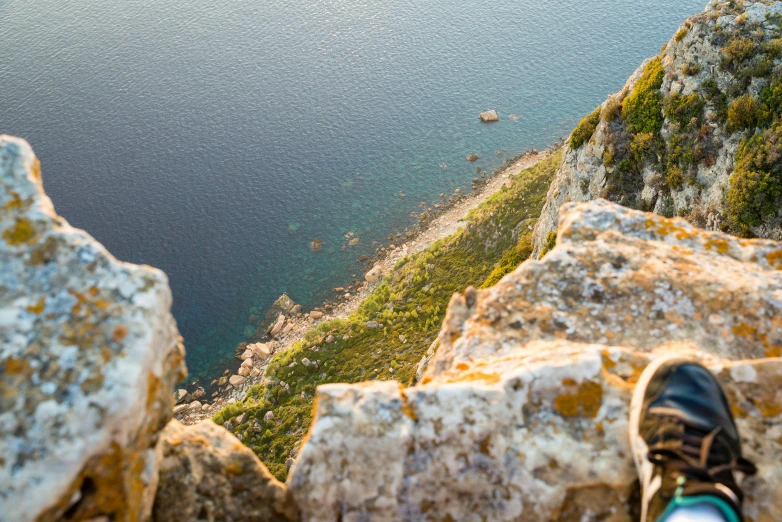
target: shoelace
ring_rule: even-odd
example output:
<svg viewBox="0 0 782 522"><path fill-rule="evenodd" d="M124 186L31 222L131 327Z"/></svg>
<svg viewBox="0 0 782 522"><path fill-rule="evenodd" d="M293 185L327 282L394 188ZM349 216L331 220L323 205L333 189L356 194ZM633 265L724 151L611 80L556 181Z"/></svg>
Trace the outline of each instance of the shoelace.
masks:
<svg viewBox="0 0 782 522"><path fill-rule="evenodd" d="M659 441L656 446L652 440L648 452L648 460L654 464L677 471L689 479L695 479L712 483L727 483L728 487L736 484L732 472L741 472L747 475L754 475L757 471L756 465L743 457L735 455L730 452L730 461L710 467L708 463L717 435L722 431L719 427L707 434L700 433L693 429L682 429L678 422L665 428L661 429L655 439ZM682 442L674 448L666 444L672 441ZM725 472L731 472L728 476Z"/></svg>

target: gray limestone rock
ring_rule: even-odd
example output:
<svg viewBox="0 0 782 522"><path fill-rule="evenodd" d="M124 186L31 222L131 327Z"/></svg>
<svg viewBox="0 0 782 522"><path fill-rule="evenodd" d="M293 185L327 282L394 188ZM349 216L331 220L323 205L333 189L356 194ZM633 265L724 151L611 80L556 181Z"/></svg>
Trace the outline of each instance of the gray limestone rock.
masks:
<svg viewBox="0 0 782 522"><path fill-rule="evenodd" d="M107 516L116 521L140 521L149 515L156 485L158 458L154 446L157 434L172 416L175 384L185 376L184 352L170 308L171 295L165 274L153 268L120 262L84 231L72 228L54 209L43 189L39 163L28 144L20 139L0 135L0 353L0 520L17 522L58 520L67 510L71 521Z"/></svg>
<svg viewBox="0 0 782 522"><path fill-rule="evenodd" d="M227 431L208 420L191 426L185 426L177 421L172 421L161 434L160 445L163 459L160 468L158 494L155 500L152 521L157 522L185 522L213 520L228 522L283 522L295 519L296 513L290 501L285 485L276 480L259 460L253 452Z"/></svg>

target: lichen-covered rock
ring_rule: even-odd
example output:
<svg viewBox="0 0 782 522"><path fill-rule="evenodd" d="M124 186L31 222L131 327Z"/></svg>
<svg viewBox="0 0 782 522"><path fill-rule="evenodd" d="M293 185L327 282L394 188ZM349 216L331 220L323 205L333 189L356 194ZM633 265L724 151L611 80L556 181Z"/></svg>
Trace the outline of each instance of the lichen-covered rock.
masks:
<svg viewBox="0 0 782 522"><path fill-rule="evenodd" d="M161 434L162 460L160 471L158 493L154 507L153 520L157 522L210 522L214 521L233 522L284 522L295 519L296 512L290 500L286 487L272 476L254 453L225 429L208 420L188 427L173 419Z"/></svg>
<svg viewBox="0 0 782 522"><path fill-rule="evenodd" d="M741 240L721 233L699 230L683 220L634 211L601 200L562 207L558 245L540 261L528 261L492 288L478 292L472 289L452 299L436 351L418 387L404 389L392 382L320 386L313 428L288 481L305 521L448 520L457 521L632 520L636 479L627 435L628 405L633 386L646 364L660 354L675 352L699 359L716 372L727 389L744 442L746 456L759 464L759 474L745 481L746 513L754 521L782 519L782 449L777 442L782 431L782 244L765 240Z"/></svg>
<svg viewBox="0 0 782 522"><path fill-rule="evenodd" d="M776 93L782 90L782 81L776 73L782 65L782 43L777 22L782 12L782 0L730 2L712 0L704 12L686 20L658 56L644 62L619 92L608 97L595 114L599 117L593 126L580 124L565 147L562 162L534 232L532 256L537 257L546 250L549 237L557 228L559 208L565 203L605 198L631 207L669 216L681 216L704 229L728 231L736 234L782 240L782 175L778 165L770 165L782 151L776 132L782 132L782 108ZM633 107L632 98L643 97L648 114Z"/></svg>
<svg viewBox="0 0 782 522"><path fill-rule="evenodd" d="M78 521L103 516L119 522L143 520L149 516L156 486L158 459L155 452L156 436L172 416L174 386L185 374L184 353L170 308L171 296L165 275L156 269L119 262L88 234L73 228L56 214L42 187L39 163L26 141L0 135L0 520L10 522L66 520Z"/></svg>

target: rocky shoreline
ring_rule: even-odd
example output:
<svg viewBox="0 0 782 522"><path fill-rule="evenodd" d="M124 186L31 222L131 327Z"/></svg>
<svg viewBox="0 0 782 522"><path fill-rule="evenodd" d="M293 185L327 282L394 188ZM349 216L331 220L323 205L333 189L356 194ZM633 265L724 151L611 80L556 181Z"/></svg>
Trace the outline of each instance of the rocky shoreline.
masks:
<svg viewBox="0 0 782 522"><path fill-rule="evenodd" d="M425 206L417 216L419 224L402 234L388 237L394 243L378 248L376 257L360 260L372 267L365 273L363 281L354 281L350 286L334 289L339 292L336 302L328 302L305 313L300 306L284 293L267 312L264 330L268 340L243 342L236 347L236 357L243 362L235 372L227 368L221 377L212 381L209 386L210 394L204 386L194 383L189 390L180 388L175 392L174 417L187 426L210 418L224 407L242 400L252 386L263 383L265 372L274 354L286 351L300 341L311 328L334 319L345 318L355 311L399 261L426 248L433 243L456 232L469 211L476 207L501 188L510 177L548 157L561 144L557 143L545 151L531 150L509 159L491 174L484 172L472 182L473 190L470 194L457 189L451 197L441 194L441 203ZM336 341L332 335L326 335L325 343Z"/></svg>

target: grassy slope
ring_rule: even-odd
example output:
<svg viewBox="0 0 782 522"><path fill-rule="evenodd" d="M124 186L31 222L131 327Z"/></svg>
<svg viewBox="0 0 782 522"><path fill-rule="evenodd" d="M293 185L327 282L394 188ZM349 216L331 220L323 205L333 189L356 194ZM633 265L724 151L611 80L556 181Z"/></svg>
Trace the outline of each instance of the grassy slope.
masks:
<svg viewBox="0 0 782 522"><path fill-rule="evenodd" d="M311 420L312 400L316 385L334 382L356 382L375 379L394 379L406 385L412 383L417 365L438 333L451 295L470 286L492 284L530 255L529 237L545 201L546 194L561 160L561 153L557 152L542 162L521 172L468 216L467 225L451 236L437 242L424 251L401 261L358 310L347 319L323 323L309 332L304 341L275 357L267 370L269 384L252 387L245 401L226 407L213 418L221 424L243 412L249 415L248 421L235 428L235 433L259 455L275 476L284 480L286 473L285 463L291 451L307 433ZM262 418L269 409L274 412L275 420L266 424ZM381 323L383 328L369 329L365 325L370 319ZM330 334L336 338L335 343L327 344L323 340ZM300 364L303 358L316 362L318 366ZM256 421L261 428L258 434L252 428Z"/></svg>

